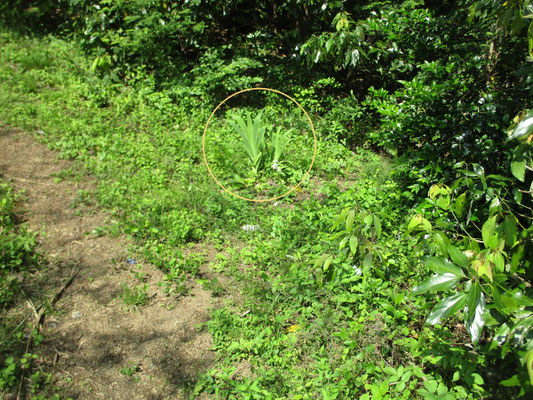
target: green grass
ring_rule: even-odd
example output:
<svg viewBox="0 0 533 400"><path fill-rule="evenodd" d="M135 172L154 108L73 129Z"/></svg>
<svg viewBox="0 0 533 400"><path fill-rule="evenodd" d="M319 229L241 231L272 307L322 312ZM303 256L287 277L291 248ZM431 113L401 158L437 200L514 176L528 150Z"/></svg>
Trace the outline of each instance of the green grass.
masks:
<svg viewBox="0 0 533 400"><path fill-rule="evenodd" d="M140 310L140 308L148 303L149 297L147 293L147 287L146 283L144 286L135 285L131 287L124 283L121 286L121 292L119 296L122 301L126 306L127 309L135 311Z"/></svg>
<svg viewBox="0 0 533 400"><path fill-rule="evenodd" d="M152 76L139 70L128 84L114 83L91 73L90 62L75 45L53 37L34 39L0 33L0 120L31 132L42 130L47 134L35 136L67 158L78 160L99 182L95 201L121 223L113 228L133 237L143 258L162 269L167 293L178 296L187 292L187 280L198 275L199 266L207 261L202 254L182 252L188 243L208 243L221 251L211 269L228 275L242 292L239 301L214 311L207 327L212 334L219 359L217 365L200 377L194 392L212 394L217 398L279 399L390 398L483 398L497 390L484 371L495 367L465 347L445 348L441 338L455 336L453 321L432 330L423 326L425 298L409 295L410 283L419 281L423 273L418 262L420 253L404 230L411 210L404 205L394 178L394 164L368 151L360 150L356 154L328 139L327 122L317 118L318 152L311 178L304 182L305 195L296 191L277 203L253 204L224 193L209 176L202 161L201 133L211 111L184 81L159 91ZM231 163L237 171L246 166L246 156L236 157L235 146L221 120L213 122L209 155L215 159L212 172L228 179L232 177ZM354 209L352 224L357 227L359 246L368 253L352 252L331 227L345 208ZM287 150L297 167L308 163L312 140L307 134L299 145L292 139ZM124 287L121 297L125 303L138 308L148 300L144 287ZM216 294L223 293L216 280L200 281ZM244 360L251 365L249 375L239 373ZM296 168L287 183L297 182L301 169ZM289 113L279 123L289 125L295 120ZM75 203L93 201L82 192ZM246 225L259 225L254 232L241 229ZM380 218L380 229L375 228L375 216ZM255 188L242 194L256 195ZM328 263L320 256L331 254ZM276 109L275 101L267 106Z"/></svg>

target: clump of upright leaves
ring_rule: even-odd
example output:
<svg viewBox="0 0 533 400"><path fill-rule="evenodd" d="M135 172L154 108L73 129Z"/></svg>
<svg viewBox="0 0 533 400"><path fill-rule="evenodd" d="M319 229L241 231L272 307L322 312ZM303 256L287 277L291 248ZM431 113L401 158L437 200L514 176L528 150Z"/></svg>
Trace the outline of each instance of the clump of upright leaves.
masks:
<svg viewBox="0 0 533 400"><path fill-rule="evenodd" d="M251 165L251 176L255 179L259 176L260 170L268 165L274 170L281 173L281 169L282 157L290 140L290 131L278 126L275 130L273 125L263 123L262 111L252 119L251 113L246 113L245 117L235 116L234 121L230 120L228 122L239 135L241 139L241 143L245 151L247 157Z"/></svg>
<svg viewBox="0 0 533 400"><path fill-rule="evenodd" d="M242 140L242 144L252 167L252 173L253 177L257 177L261 161L265 151L265 132L266 128L261 121L262 116L260 112L252 121L251 113L247 113L245 118L238 116L234 117L235 121L228 120L229 123L239 135Z"/></svg>

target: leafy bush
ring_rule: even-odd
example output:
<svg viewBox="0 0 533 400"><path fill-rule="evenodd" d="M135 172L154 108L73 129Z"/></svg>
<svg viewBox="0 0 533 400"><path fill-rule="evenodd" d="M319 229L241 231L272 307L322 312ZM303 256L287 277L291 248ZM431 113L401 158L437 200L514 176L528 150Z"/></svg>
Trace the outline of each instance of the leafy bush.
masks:
<svg viewBox="0 0 533 400"><path fill-rule="evenodd" d="M531 362L533 355L533 293L528 283L532 277L533 245L533 231L531 211L533 184L523 185L526 171L533 162L531 141L533 137L532 116L530 112L509 131L510 139L515 145L514 158L510 165L512 177L495 174L486 175L482 166L474 164L471 169L458 169L459 178L450 187L437 183L430 188L428 200L418 207L419 213L410 221L409 230L420 232L421 244L432 256L423 259L424 265L435 273L413 289L413 293L443 292L443 296L427 318L427 323L433 325L440 324L442 320L462 310L466 328L474 344L484 337L485 353L500 347L500 357L517 359L526 368L519 369L515 375L501 382L505 386L519 386L522 394L532 391L533 373ZM485 325L489 327L490 333L481 334Z"/></svg>

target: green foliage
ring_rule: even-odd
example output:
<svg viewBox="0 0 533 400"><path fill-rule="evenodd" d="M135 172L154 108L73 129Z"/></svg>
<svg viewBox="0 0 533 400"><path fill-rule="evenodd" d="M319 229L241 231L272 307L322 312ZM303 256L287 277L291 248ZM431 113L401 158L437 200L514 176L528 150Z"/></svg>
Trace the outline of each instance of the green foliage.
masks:
<svg viewBox="0 0 533 400"><path fill-rule="evenodd" d="M20 223L15 214L16 203L20 201L20 197L14 194L11 187L6 182L0 182L0 305L5 306L9 304L19 292L19 286L22 281L20 273L33 266L37 263L38 257L34 250L36 242L35 236L26 230L25 225Z"/></svg>
<svg viewBox="0 0 533 400"><path fill-rule="evenodd" d="M273 125L266 125L262 120L262 113L257 114L255 118L252 120L250 113L246 113L246 120L237 115L233 116L235 121L229 120L228 122L239 135L242 140L242 144L252 168L251 175L254 180L258 177L260 170L269 166L276 171L281 172L282 156L290 140L289 131L285 131L279 125L275 130Z"/></svg>
<svg viewBox="0 0 533 400"><path fill-rule="evenodd" d="M69 2L63 27L90 53L86 58L75 47L52 37L42 41L2 34L0 60L0 119L12 125L48 133L42 138L65 157L78 159L101 182L94 200L111 211L124 232L135 238L142 256L165 272L164 289L171 295L185 294L189 277L197 276L205 258L180 252L187 243L210 239L224 252L223 270L244 290L238 303L217 309L208 323L220 359L215 368L202 375L194 391L232 398L512 398L530 391L531 356L531 113L518 111L530 107L531 67L525 56L528 44L525 23L518 33L518 6L522 7L521 19L528 20L528 2L476 2L504 8L513 37L496 28L496 18L481 5L474 11L475 22L466 23L470 3L421 1L345 3L286 0L280 2L204 1L84 1ZM220 193L201 164L199 134L212 108L230 93L260 84L292 94L318 123L319 148L313 175L301 190L274 204L253 206ZM303 124L277 100L236 100L229 107L264 111L264 132L243 120L235 125L242 133L234 139L220 121L214 121L211 148L215 175L230 179L233 173L250 167L262 175L256 185L267 185L283 171L284 185L299 181L309 162L310 134L304 135ZM338 143L368 147L402 157L390 159L359 151L354 155ZM139 285L122 293L135 306L145 301L146 289ZM214 280L199 280L216 294L222 291ZM407 293L411 285L415 294L433 294L435 301ZM16 261L22 247L16 246L7 259ZM242 226L260 224L261 229L243 232ZM77 203L90 200L81 192ZM247 140L247 150L235 152Z"/></svg>
<svg viewBox="0 0 533 400"><path fill-rule="evenodd" d="M533 58L533 21L529 21L533 18L533 6L530 1L518 1L514 0L510 1L499 1L479 0L470 5L469 22L482 17L492 16L497 18L498 24L504 31L516 36L526 30L527 35L529 55Z"/></svg>
<svg viewBox="0 0 533 400"><path fill-rule="evenodd" d="M428 207L421 206L422 212L434 221L435 230L425 236L421 242L427 250L437 255L422 259L425 267L436 273L418 284L413 290L414 295L429 292L443 292L443 297L427 318L427 323L434 325L462 310L466 328L474 344L479 343L484 326L488 325L490 332L484 336L492 340L485 352L501 346L501 357L510 356L518 357L532 379L533 375L529 363L529 351L533 345L533 325L530 308L533 304L533 297L528 282L531 277L531 263L533 259L531 215L531 188L522 191L516 179L524 181L525 166L517 171L516 154L510 164L510 169L515 178L499 175L485 175L484 169L478 164L473 164L473 171L465 169L458 170L463 176L456 180L451 188L444 185L433 185L429 192ZM510 131L511 140L521 139L522 143L515 145L526 164L532 164L531 145L525 138L531 134L527 131L529 113L522 121L518 121ZM514 378L522 393L532 391L521 371L515 375L501 382L509 385ZM416 216L411 220L410 227L416 219L420 216ZM524 192L529 199L521 198ZM429 213L430 204L435 208ZM425 218L425 224L431 224Z"/></svg>
<svg viewBox="0 0 533 400"><path fill-rule="evenodd" d="M146 284L143 286L135 285L130 288L125 282L121 286L121 292L119 296L123 303L127 306L128 310L132 309L135 311L140 309L139 307L146 305L148 301L148 297L147 290L148 288Z"/></svg>
<svg viewBox="0 0 533 400"><path fill-rule="evenodd" d="M12 29L18 30L25 33L32 32L39 33L56 30L64 21L64 17L63 13L67 6L67 2L63 0L4 0L0 5L0 25L6 26Z"/></svg>
<svg viewBox="0 0 533 400"><path fill-rule="evenodd" d="M254 177L257 177L259 168L264 152L266 151L265 146L265 132L266 128L261 121L261 115L260 113L252 120L250 114L247 114L246 121L242 118L238 116L235 117L235 122L230 120L228 122L239 134L242 140L242 143L252 167L252 173Z"/></svg>
<svg viewBox="0 0 533 400"><path fill-rule="evenodd" d="M199 61L191 71L192 80L192 94L204 95L206 100L214 106L218 103L225 97L237 91L252 87L264 83L260 71L264 69L264 65L261 61L247 56L243 56L238 54L233 57L228 57L227 50L223 47L208 50L200 57Z"/></svg>
<svg viewBox="0 0 533 400"><path fill-rule="evenodd" d="M139 383L140 377L136 374L142 371L142 367L138 363L132 364L134 363L129 363L128 365L120 369L120 371L119 371L121 374L132 378L135 383Z"/></svg>

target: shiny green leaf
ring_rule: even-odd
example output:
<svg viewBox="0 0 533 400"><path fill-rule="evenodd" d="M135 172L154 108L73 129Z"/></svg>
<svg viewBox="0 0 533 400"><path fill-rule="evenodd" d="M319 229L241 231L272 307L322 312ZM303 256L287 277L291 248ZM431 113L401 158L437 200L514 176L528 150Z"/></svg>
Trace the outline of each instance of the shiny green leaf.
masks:
<svg viewBox="0 0 533 400"><path fill-rule="evenodd" d="M444 299L434 307L426 322L427 324L434 325L439 323L442 319L447 317L450 315L455 313L464 307L467 297L467 293L457 293Z"/></svg>
<svg viewBox="0 0 533 400"><path fill-rule="evenodd" d="M530 384L533 385L533 348L529 350L524 357L526 365L527 370L529 375L530 380Z"/></svg>
<svg viewBox="0 0 533 400"><path fill-rule="evenodd" d="M461 251L455 246L450 244L447 248L449 255L453 262L454 263L461 267L467 267L469 263L468 259L465 254Z"/></svg>
<svg viewBox="0 0 533 400"><path fill-rule="evenodd" d="M408 232L415 230L431 231L432 229L431 223L421 215L419 214L418 214L414 216L413 217L410 221L407 228Z"/></svg>
<svg viewBox="0 0 533 400"><path fill-rule="evenodd" d="M494 216L490 218L483 224L482 229L482 236L485 247L490 248L489 241L490 243L490 239L494 233L496 228L496 217L498 216Z"/></svg>
<svg viewBox="0 0 533 400"><path fill-rule="evenodd" d="M423 257L422 260L423 264L428 268L439 274L448 273L454 274L456 276L461 277L465 277L463 270L449 261L441 257Z"/></svg>
<svg viewBox="0 0 533 400"><path fill-rule="evenodd" d="M463 215L465 208L465 207L467 200L466 191L459 196L457 198L456 197L454 211L460 219Z"/></svg>
<svg viewBox="0 0 533 400"><path fill-rule="evenodd" d="M438 231L433 234L433 239L440 253L443 257L447 257L448 256L448 252L447 247L449 243L449 241L445 235L445 234L439 231Z"/></svg>
<svg viewBox="0 0 533 400"><path fill-rule="evenodd" d="M495 348L498 345L502 345L507 339L510 332L510 327L505 323L503 323L494 334L494 337L490 347L491 350Z"/></svg>
<svg viewBox="0 0 533 400"><path fill-rule="evenodd" d="M512 297L518 304L526 306L533 307L533 299L526 295L525 295L521 292L517 291L512 294Z"/></svg>
<svg viewBox="0 0 533 400"><path fill-rule="evenodd" d="M516 243L517 237L517 228L515 220L512 216L508 215L507 215L504 220L502 226L504 233L505 241L507 245L507 246L511 247Z"/></svg>
<svg viewBox="0 0 533 400"><path fill-rule="evenodd" d="M329 268L333 260L333 256L331 255L328 257L327 257L324 263L323 269L325 273Z"/></svg>
<svg viewBox="0 0 533 400"><path fill-rule="evenodd" d="M358 240L356 236L352 235L349 240L349 244L351 252L354 256L356 254L358 245Z"/></svg>
<svg viewBox="0 0 533 400"><path fill-rule="evenodd" d="M333 231L343 222L350 211L350 210L351 209L347 208L343 210L336 220L332 228L332 232Z"/></svg>
<svg viewBox="0 0 533 400"><path fill-rule="evenodd" d="M350 210L346 218L346 230L347 232L351 232L353 228L353 225L355 216L355 212L354 210Z"/></svg>
<svg viewBox="0 0 533 400"><path fill-rule="evenodd" d="M518 138L527 136L531 133L533 133L533 109L527 113L527 114L522 120L516 127L510 136L508 140L518 139ZM532 29L532 25L530 23L530 29Z"/></svg>
<svg viewBox="0 0 533 400"><path fill-rule="evenodd" d="M448 273L442 274L436 274L426 279L412 289L412 294L422 294L427 292L444 291L454 287L460 280L461 278L454 274Z"/></svg>
<svg viewBox="0 0 533 400"><path fill-rule="evenodd" d="M468 294L467 301L468 312L465 319L467 329L470 334L472 342L476 344L479 340L485 322L483 316L485 309L485 298L480 286L479 282L475 282Z"/></svg>

